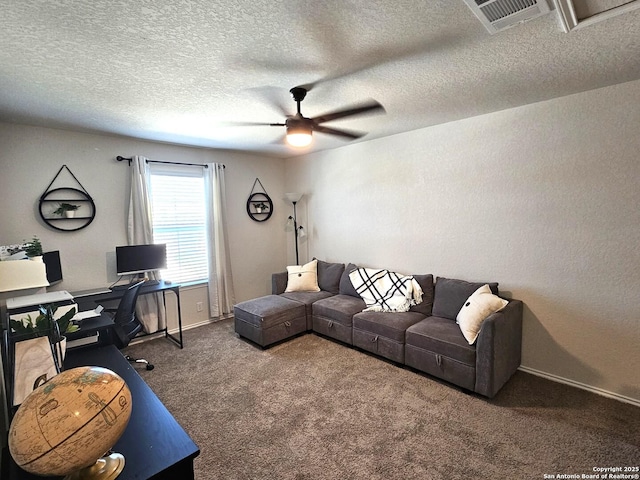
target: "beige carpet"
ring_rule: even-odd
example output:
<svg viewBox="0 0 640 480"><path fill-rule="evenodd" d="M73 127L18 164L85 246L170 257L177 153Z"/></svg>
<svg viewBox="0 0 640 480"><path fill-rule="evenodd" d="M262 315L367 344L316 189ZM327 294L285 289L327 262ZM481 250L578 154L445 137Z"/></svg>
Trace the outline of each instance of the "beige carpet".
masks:
<svg viewBox="0 0 640 480"><path fill-rule="evenodd" d="M264 351L235 336L231 319L185 332L185 348L181 350L163 338L128 347L127 353L148 358L157 368L139 372L202 450L195 462L196 479L465 479L543 479L545 474L593 474L594 467L639 465L640 461L640 408L518 372L493 400L466 393L437 380L309 333Z"/></svg>

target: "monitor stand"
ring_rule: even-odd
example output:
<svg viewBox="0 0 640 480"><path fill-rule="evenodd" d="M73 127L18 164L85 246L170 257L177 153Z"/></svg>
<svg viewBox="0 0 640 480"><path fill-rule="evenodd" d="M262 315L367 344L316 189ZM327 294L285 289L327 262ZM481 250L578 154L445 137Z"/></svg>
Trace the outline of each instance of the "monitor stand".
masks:
<svg viewBox="0 0 640 480"><path fill-rule="evenodd" d="M126 284L121 284L110 287L110 290L115 291L120 291L125 290L129 288L133 285L144 280L144 284L141 286L155 286L160 284L160 280L147 279L143 273L135 277L132 276L130 283Z"/></svg>

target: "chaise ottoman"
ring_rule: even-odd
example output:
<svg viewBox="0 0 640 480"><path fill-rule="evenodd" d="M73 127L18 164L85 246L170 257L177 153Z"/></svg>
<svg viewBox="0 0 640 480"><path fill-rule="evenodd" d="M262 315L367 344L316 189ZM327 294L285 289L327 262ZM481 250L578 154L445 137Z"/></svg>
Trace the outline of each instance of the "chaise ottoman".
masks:
<svg viewBox="0 0 640 480"><path fill-rule="evenodd" d="M306 331L306 309L304 304L278 295L268 295L234 305L234 318L235 332L239 335L248 339L263 347L273 344Z"/></svg>

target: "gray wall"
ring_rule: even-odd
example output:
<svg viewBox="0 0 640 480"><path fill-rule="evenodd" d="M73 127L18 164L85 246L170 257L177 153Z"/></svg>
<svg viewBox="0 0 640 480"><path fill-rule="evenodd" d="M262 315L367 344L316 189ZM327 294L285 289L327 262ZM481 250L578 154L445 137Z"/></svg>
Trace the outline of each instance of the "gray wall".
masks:
<svg viewBox="0 0 640 480"><path fill-rule="evenodd" d="M307 193L300 209L310 237L305 245L304 256L392 269L405 273L423 273L479 281L498 281L502 291L525 302L522 366L534 371L626 400L640 403L640 189L640 81L602 89L288 160L286 185Z"/></svg>
<svg viewBox="0 0 640 480"><path fill-rule="evenodd" d="M176 146L118 137L0 123L0 200L0 245L18 243L35 235L40 238L46 250L60 250L64 281L54 288L70 291L105 286L115 281L115 246L126 244L126 211L129 187L129 166L114 160L117 155L129 156L137 154L158 160L198 163L217 162L226 164L229 234L236 299L240 301L264 294L270 287L270 273L286 264L286 245L284 227L289 211L283 194L284 176L284 160L239 153ZM60 232L47 227L38 216L38 200L62 164L67 165L96 202L96 219L87 228L74 232ZM275 203L274 213L269 221L260 223L251 220L246 213L246 201L257 176ZM63 172L53 186L77 186L68 173Z"/></svg>

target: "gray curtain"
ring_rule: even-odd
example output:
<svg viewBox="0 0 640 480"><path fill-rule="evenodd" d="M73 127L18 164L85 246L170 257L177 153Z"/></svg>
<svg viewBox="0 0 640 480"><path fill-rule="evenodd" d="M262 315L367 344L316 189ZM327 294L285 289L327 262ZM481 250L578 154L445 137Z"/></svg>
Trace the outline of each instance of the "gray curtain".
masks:
<svg viewBox="0 0 640 480"><path fill-rule="evenodd" d="M209 248L208 268L209 272L209 302L211 317L216 317L234 312L233 307L235 302L228 240L227 236L225 179L224 172L224 165L216 163L208 163L204 170L205 182L205 194L208 212L207 219L207 241Z"/></svg>
<svg viewBox="0 0 640 480"><path fill-rule="evenodd" d="M133 156L131 167L131 188L128 215L127 239L129 245L153 244L153 228L151 202L149 190L149 167L145 157L139 156ZM139 295L137 302L136 313L143 326L146 333L152 333L166 328L166 314L162 294ZM157 272L149 272L150 278L158 280Z"/></svg>

